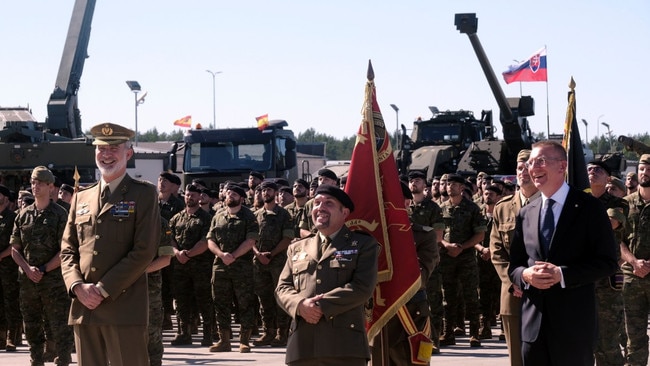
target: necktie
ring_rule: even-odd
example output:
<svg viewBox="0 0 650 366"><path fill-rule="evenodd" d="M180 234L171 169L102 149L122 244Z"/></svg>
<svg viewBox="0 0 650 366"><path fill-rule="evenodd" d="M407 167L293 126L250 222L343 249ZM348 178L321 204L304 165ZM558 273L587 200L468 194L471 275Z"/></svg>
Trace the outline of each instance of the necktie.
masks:
<svg viewBox="0 0 650 366"><path fill-rule="evenodd" d="M321 241L320 248L319 246L320 254L321 257L323 254L327 249L328 248L331 241L332 240L328 237L325 237L325 239Z"/></svg>
<svg viewBox="0 0 650 366"><path fill-rule="evenodd" d="M103 206L107 203L108 199L110 196L110 189L108 185L106 185L104 189L102 191L100 196L100 200L101 206Z"/></svg>
<svg viewBox="0 0 650 366"><path fill-rule="evenodd" d="M553 211L554 200L550 198L546 200L546 209L542 224L541 231L541 241L543 246L544 252L547 255L549 251L551 240L552 239L555 227L555 223Z"/></svg>

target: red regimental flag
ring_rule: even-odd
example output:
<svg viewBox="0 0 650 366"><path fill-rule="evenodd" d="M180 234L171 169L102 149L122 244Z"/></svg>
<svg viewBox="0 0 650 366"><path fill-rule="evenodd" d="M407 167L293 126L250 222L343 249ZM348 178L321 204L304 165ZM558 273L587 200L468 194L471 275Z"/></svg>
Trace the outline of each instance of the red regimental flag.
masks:
<svg viewBox="0 0 650 366"><path fill-rule="evenodd" d="M263 115L256 118L258 130L262 131L268 127L269 125L268 113Z"/></svg>
<svg viewBox="0 0 650 366"><path fill-rule="evenodd" d="M358 131L345 189L355 203L355 211L349 215L346 225L353 230L361 230L369 233L379 241L380 249L378 271L378 283L372 298L372 313L367 318L366 329L370 340L377 335L389 319L413 296L420 286L420 272L411 228L398 176L398 172L389 137L375 96L374 76L371 64L369 64L362 121Z"/></svg>
<svg viewBox="0 0 650 366"><path fill-rule="evenodd" d="M186 128L190 128L191 126L192 120L190 115L189 115L174 121L174 125Z"/></svg>

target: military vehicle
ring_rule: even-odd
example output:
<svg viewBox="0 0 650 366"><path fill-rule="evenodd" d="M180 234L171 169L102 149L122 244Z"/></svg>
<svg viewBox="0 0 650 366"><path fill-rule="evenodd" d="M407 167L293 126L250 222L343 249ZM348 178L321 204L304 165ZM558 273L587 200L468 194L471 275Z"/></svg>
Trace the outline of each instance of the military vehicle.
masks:
<svg viewBox="0 0 650 366"><path fill-rule="evenodd" d="M402 174L412 170L419 170L425 173L428 179L441 174L454 172L467 175L482 172L492 175L514 175L516 166L516 156L521 149L530 148L534 140L526 117L534 115L534 99L529 96L506 98L502 89L477 36L477 19L475 14L456 14L455 25L460 32L467 34L499 107L499 118L502 128L503 140L498 140L495 136L496 129L492 121L492 111L482 111L480 119L476 119L470 111L456 111L440 112L434 109L434 116L427 121L415 121L411 139L406 134L406 129L402 125L402 133L397 154L398 167Z"/></svg>
<svg viewBox="0 0 650 366"><path fill-rule="evenodd" d="M263 130L255 128L209 129L192 129L187 131L181 144L177 143L172 149L170 160L170 167L178 173L176 165L176 154L182 151L183 157L182 177L183 185L189 184L194 179L201 179L212 189L219 189L219 184L229 180L237 182L247 181L250 171L258 171L264 174L266 178L283 178L291 182L298 178L296 139L292 131L284 128L289 126L285 120L270 120L268 126Z"/></svg>
<svg viewBox="0 0 650 366"><path fill-rule="evenodd" d="M640 156L644 154L650 154L650 147L642 142L626 136L622 135L618 137L618 141L623 145L626 151L633 151Z"/></svg>
<svg viewBox="0 0 650 366"><path fill-rule="evenodd" d="M77 0L74 6L62 57L54 90L47 105L48 117L44 123L37 122L29 109L24 107L8 108L0 108L0 171L2 183L14 190L29 184L29 172L36 166L43 165L48 167L64 182L73 184L75 167L79 171L82 181L90 182L95 180L95 172L94 149L89 138L82 133L80 113L77 104L77 93L87 53L92 18L96 0Z"/></svg>

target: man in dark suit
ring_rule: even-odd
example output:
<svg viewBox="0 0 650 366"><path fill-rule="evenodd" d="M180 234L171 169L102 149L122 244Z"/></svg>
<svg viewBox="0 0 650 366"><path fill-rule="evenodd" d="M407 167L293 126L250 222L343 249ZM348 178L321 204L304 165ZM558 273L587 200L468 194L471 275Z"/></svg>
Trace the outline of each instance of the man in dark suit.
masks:
<svg viewBox="0 0 650 366"><path fill-rule="evenodd" d="M156 187L149 183L131 178L126 172L126 164L133 154L130 139L136 133L121 126L110 123L103 123L92 128L91 133L95 138L95 159L102 176L100 182L75 194L61 244L61 268L66 286L73 299L70 311L69 324L74 326L78 365L149 366L147 334L148 310L148 286L145 271L157 252L160 239L161 226Z"/></svg>
<svg viewBox="0 0 650 366"><path fill-rule="evenodd" d="M526 165L536 187L540 190L542 197L522 208L517 217L515 231L511 247L511 258L508 272L513 284L523 289L522 306L522 353L524 365L594 365L593 352L597 334L596 303L594 288L596 281L614 273L617 267L616 244L609 220L602 204L594 197L567 185L564 181L567 164L567 153L559 143L547 140L534 144L530 157Z"/></svg>
<svg viewBox="0 0 650 366"><path fill-rule="evenodd" d="M378 244L372 236L350 231L345 225L346 218L355 207L346 193L336 186L324 184L317 188L311 215L318 233L290 245L287 252L287 259L276 289L278 304L293 318L286 354L286 362L290 365L366 365L370 355L365 328L364 305L372 295L377 278Z"/></svg>

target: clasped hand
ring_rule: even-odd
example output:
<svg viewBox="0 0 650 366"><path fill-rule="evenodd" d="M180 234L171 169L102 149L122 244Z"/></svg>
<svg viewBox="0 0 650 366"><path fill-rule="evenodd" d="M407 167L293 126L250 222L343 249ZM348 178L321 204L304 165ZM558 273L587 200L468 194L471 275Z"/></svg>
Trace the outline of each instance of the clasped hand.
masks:
<svg viewBox="0 0 650 366"><path fill-rule="evenodd" d="M320 294L313 297L304 299L299 303L298 308L299 313L302 318L306 321L311 324L317 324L323 315L323 313L318 302L322 299L324 295Z"/></svg>
<svg viewBox="0 0 650 366"><path fill-rule="evenodd" d="M561 269L552 263L540 261L536 261L534 265L525 269L522 274L524 280L530 285L539 289L547 289L560 282L561 280Z"/></svg>

